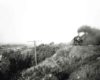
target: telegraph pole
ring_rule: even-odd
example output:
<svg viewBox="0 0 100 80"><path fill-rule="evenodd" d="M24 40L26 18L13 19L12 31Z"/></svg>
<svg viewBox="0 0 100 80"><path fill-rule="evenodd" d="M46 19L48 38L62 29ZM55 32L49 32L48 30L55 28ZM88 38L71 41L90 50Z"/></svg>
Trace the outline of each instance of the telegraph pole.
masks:
<svg viewBox="0 0 100 80"><path fill-rule="evenodd" d="M35 55L34 53L35 59L35 63L37 66L37 55L36 46L36 42L40 42L38 41L34 41L36 40L32 41L27 41L30 42L34 42L34 47Z"/></svg>
<svg viewBox="0 0 100 80"><path fill-rule="evenodd" d="M34 45L35 55L35 60L37 66L37 57L36 46L36 41L34 41Z"/></svg>

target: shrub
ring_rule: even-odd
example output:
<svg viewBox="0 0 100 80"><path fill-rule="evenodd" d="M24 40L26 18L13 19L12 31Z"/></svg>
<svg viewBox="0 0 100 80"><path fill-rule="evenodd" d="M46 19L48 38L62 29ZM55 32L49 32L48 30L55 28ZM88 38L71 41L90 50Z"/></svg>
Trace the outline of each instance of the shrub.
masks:
<svg viewBox="0 0 100 80"><path fill-rule="evenodd" d="M44 44L37 46L37 55L38 63L39 63L45 60L45 59L50 57L56 53L56 51L60 48L58 46L50 45L42 45Z"/></svg>
<svg viewBox="0 0 100 80"><path fill-rule="evenodd" d="M1 69L0 74L0 75L4 75L2 76L2 80L17 80L18 77L22 75L19 73L23 70L28 68L32 66L32 61L31 63L32 59L31 55L27 54L28 55L21 54L21 52L19 51L17 52L11 51L9 52L4 52L3 55L2 62L0 64Z"/></svg>
<svg viewBox="0 0 100 80"><path fill-rule="evenodd" d="M21 72L26 69L32 67L30 66L35 66L35 63L34 50L30 52L26 52L26 54L22 53L24 54L21 54L21 51L15 51L11 50L9 51L5 51L3 54L3 59L1 63L0 64L1 69L0 74L0 79L5 80L16 80L20 77L22 76ZM56 51L58 48L57 46L51 45L43 45L45 44L37 46L37 55L38 63L39 63L47 58L52 56ZM36 73L39 74L41 73ZM41 74L43 74L42 72Z"/></svg>

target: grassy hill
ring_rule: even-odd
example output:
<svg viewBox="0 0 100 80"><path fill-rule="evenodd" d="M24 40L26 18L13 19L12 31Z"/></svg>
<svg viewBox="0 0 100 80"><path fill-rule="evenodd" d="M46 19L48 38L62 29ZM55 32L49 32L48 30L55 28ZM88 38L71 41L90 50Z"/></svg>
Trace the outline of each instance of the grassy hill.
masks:
<svg viewBox="0 0 100 80"><path fill-rule="evenodd" d="M100 76L99 78L100 72L100 46L77 46L68 45L64 46L58 49L55 54L51 57L46 59L42 62L36 66L29 68L26 70L22 71L22 76L18 79L21 80L100 80Z"/></svg>

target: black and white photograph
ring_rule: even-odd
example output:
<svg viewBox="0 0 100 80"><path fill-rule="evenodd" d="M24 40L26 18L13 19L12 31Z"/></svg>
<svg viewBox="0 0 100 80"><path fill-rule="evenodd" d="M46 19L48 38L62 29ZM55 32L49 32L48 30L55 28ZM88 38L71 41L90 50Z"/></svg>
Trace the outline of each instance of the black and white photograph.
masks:
<svg viewBox="0 0 100 80"><path fill-rule="evenodd" d="M0 0L0 80L100 80L100 0Z"/></svg>

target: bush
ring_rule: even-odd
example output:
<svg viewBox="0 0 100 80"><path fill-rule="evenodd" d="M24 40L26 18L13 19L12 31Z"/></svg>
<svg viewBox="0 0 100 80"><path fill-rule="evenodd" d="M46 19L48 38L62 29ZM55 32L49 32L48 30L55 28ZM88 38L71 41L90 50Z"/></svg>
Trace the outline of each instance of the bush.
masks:
<svg viewBox="0 0 100 80"><path fill-rule="evenodd" d="M44 44L37 46L37 57L38 63L39 63L45 60L45 59L50 57L56 53L56 51L60 48L58 46L50 45L42 45Z"/></svg>
<svg viewBox="0 0 100 80"><path fill-rule="evenodd" d="M28 55L21 54L21 52L19 51L17 52L12 51L8 52L4 52L3 55L2 62L0 64L1 69L0 73L0 77L3 77L1 78L0 79L5 80L17 80L18 77L22 75L20 74L22 70L26 69L32 66L32 61L31 63L32 59L31 55L27 54Z"/></svg>
<svg viewBox="0 0 100 80"><path fill-rule="evenodd" d="M30 66L35 66L35 63L34 50L30 52L27 52L24 54L25 53L21 54L21 51L15 51L11 50L9 51L5 51L3 54L2 62L0 64L1 69L0 74L0 79L5 80L16 80L20 77L22 77L22 76L21 72L26 69L32 67ZM37 46L37 55L38 63L42 62L44 60L49 57L50 57L55 53L58 48L57 46L51 45L46 45L42 44L42 45ZM42 72L41 74L43 74Z"/></svg>

